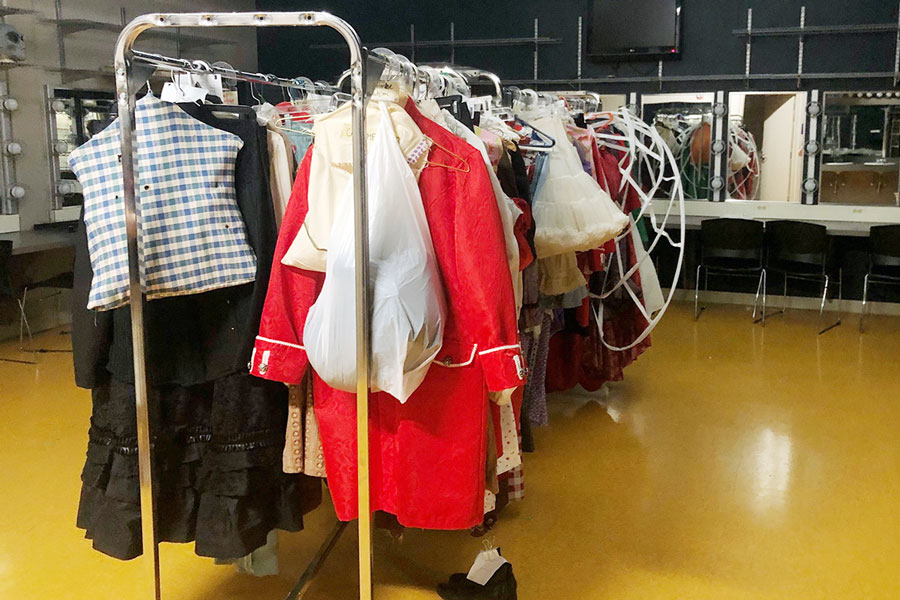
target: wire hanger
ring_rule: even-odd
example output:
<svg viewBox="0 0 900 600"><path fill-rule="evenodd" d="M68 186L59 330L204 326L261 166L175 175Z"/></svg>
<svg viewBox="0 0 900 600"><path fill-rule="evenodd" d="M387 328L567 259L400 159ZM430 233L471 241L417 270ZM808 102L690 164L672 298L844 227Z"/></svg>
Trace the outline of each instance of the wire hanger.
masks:
<svg viewBox="0 0 900 600"><path fill-rule="evenodd" d="M469 164L464 158L450 150L436 141L432 137L427 137L430 143L459 161L464 166L459 166L449 165L427 160L425 164L428 165L445 168L451 170L458 171L464 173L470 173L470 168Z"/></svg>

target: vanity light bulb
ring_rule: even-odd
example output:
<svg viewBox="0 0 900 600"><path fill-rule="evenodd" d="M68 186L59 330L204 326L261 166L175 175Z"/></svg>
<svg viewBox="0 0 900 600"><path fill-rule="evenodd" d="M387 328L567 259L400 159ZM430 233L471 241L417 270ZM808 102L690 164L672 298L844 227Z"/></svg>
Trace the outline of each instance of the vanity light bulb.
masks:
<svg viewBox="0 0 900 600"><path fill-rule="evenodd" d="M58 184L58 189L59 193L64 195L71 194L75 192L75 186L71 182L63 181Z"/></svg>
<svg viewBox="0 0 900 600"><path fill-rule="evenodd" d="M10 196L16 199L20 199L24 198L26 192L25 191L24 187L19 185L15 185L10 188L9 192Z"/></svg>
<svg viewBox="0 0 900 600"><path fill-rule="evenodd" d="M66 110L66 104L63 100L56 99L51 102L51 108L56 112L62 112Z"/></svg>
<svg viewBox="0 0 900 600"><path fill-rule="evenodd" d="M9 142L6 146L6 150L8 154L14 156L18 155L22 153L23 149L22 145L18 142L12 141L14 142Z"/></svg>
<svg viewBox="0 0 900 600"><path fill-rule="evenodd" d="M6 110L11 112L17 110L19 107L19 103L17 99L9 97L3 100L2 106Z"/></svg>
<svg viewBox="0 0 900 600"><path fill-rule="evenodd" d="M60 140L60 141L55 142L53 147L55 153L60 154L64 154L68 151L69 147L68 142Z"/></svg>

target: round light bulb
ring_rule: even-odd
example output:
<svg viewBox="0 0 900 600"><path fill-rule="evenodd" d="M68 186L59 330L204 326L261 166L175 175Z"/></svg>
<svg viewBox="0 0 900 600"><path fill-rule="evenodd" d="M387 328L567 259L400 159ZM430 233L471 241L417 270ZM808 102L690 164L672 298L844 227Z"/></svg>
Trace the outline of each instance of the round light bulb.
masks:
<svg viewBox="0 0 900 600"><path fill-rule="evenodd" d="M18 142L12 141L14 142L9 142L6 146L7 153L14 156L18 155L22 153L23 149L22 145Z"/></svg>
<svg viewBox="0 0 900 600"><path fill-rule="evenodd" d="M75 192L75 186L71 182L63 181L58 184L58 189L59 193L64 195L71 194Z"/></svg>
<svg viewBox="0 0 900 600"><path fill-rule="evenodd" d="M9 193L12 197L16 199L23 199L26 193L24 187L19 185L15 185L10 188Z"/></svg>
<svg viewBox="0 0 900 600"><path fill-rule="evenodd" d="M64 154L69 151L69 146L68 142L61 140L54 142L53 148L55 153L60 154Z"/></svg>
<svg viewBox="0 0 900 600"><path fill-rule="evenodd" d="M65 111L67 106L65 102L58 99L56 99L51 102L51 108L56 112L61 112Z"/></svg>
<svg viewBox="0 0 900 600"><path fill-rule="evenodd" d="M19 107L19 103L17 99L9 97L3 100L3 108L8 111L16 111Z"/></svg>

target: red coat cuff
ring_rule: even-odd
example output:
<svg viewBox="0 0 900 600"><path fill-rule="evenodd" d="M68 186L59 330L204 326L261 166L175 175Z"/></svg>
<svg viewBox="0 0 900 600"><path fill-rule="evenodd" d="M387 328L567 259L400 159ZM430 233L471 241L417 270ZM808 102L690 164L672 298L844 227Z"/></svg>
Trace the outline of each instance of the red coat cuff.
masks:
<svg viewBox="0 0 900 600"><path fill-rule="evenodd" d="M517 344L484 349L478 352L488 390L495 392L517 387L524 384L527 373L526 364L522 355L520 346Z"/></svg>
<svg viewBox="0 0 900 600"><path fill-rule="evenodd" d="M251 356L251 360L249 365L251 374L258 377L293 385L299 385L308 364L307 354L303 346L295 344L258 336Z"/></svg>

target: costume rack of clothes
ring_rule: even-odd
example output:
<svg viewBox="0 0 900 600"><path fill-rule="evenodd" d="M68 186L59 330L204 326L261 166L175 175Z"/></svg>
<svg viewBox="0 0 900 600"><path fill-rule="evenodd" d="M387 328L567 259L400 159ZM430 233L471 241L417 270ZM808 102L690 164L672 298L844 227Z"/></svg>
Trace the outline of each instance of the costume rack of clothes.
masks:
<svg viewBox="0 0 900 600"><path fill-rule="evenodd" d="M135 239L126 230L129 186L123 186L120 141L128 131L119 118L70 155L70 163L84 190L84 214L76 256L73 333L77 385L92 389L93 405L78 521L98 551L126 560L142 553L140 383L131 299L141 292L145 359L156 537L161 541L195 543L195 552L261 575L275 570L275 531L301 530L303 515L320 505L324 480L340 522L376 515L376 523L399 535L405 527L466 530L481 536L493 526L503 505L524 498L523 452L533 448L529 427L547 425L547 392L580 384L591 390L613 379L649 345L649 326L664 307L648 291L647 253L634 225L648 209L631 173L633 156L610 143L562 101L543 106L526 93L504 107L496 75L449 66L420 67L384 49L375 52L382 76L368 102L349 101L334 88L247 74L254 107L213 104L208 96L176 103L148 92L133 105L138 206ZM365 105L366 181L361 183L362 145L355 142L356 108ZM147 63L195 73L196 63L134 53ZM360 337L352 316L363 297L369 326ZM257 87L270 83L284 91L280 102L265 102ZM367 198L367 222L357 212L361 187ZM472 95L486 80L494 95ZM270 25L291 13L266 13ZM625 299L644 303L640 311L626 305Z"/></svg>
<svg viewBox="0 0 900 600"><path fill-rule="evenodd" d="M649 332L657 325L673 296L664 297L649 254L662 239L678 251L676 278L683 256L683 232L676 242L665 231L672 210L683 215L683 191L674 170L674 158L655 131L626 110L599 113L600 101L596 95L583 92L540 92L507 87L516 113L532 122L572 148L570 164L581 168L611 201L627 224L603 244L543 254L539 246L533 274L524 273L527 300L520 316L520 334L531 371L523 392L523 446L531 450L530 426L548 424L547 393L581 387L591 392L600 389L606 382L622 380L625 368L650 346ZM652 198L670 194L670 202L660 221L654 213ZM562 193L569 197L577 197L563 181ZM555 181L551 175L542 185L552 186Z"/></svg>
<svg viewBox="0 0 900 600"><path fill-rule="evenodd" d="M136 52L132 46L142 32L157 27L326 26L339 32L350 49L352 106L348 137L356 143L349 160L360 167L354 181L352 218L365 230L363 99L368 64L356 33L348 23L325 12L175 13L143 15L127 25L118 38L115 60L119 117L72 154L70 163L83 186L85 199L76 262L73 339L77 384L92 389L93 407L77 522L99 551L126 560L147 551L154 572L152 597L160 598L157 541L195 542L196 551L261 575L272 570L274 530L301 530L304 515L321 503L321 479L311 474L285 472L283 467L289 392L285 386L248 375L248 366L270 277L279 221L293 181L297 153L304 152L312 137L286 91L293 88L311 104L321 104L304 82L239 71L224 66ZM250 97L259 98L259 86L280 88L288 107L281 111L261 101L254 108L222 105L222 78L250 83ZM159 98L150 90L137 100L144 78L135 74L140 63L174 72ZM360 561L360 598L371 598L371 562ZM355 298L364 315L367 291L361 285ZM360 535L361 554L371 554L371 545ZM338 527L322 548L330 548ZM365 256L364 236L357 247Z"/></svg>

